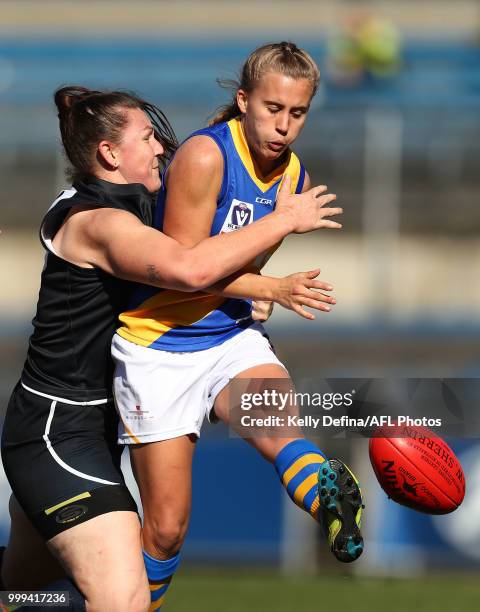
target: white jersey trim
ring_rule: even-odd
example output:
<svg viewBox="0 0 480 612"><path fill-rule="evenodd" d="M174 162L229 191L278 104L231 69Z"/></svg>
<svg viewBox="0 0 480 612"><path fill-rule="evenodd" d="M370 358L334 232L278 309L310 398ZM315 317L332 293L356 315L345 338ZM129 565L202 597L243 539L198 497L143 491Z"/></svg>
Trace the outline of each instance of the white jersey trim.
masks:
<svg viewBox="0 0 480 612"><path fill-rule="evenodd" d="M47 394L33 389L21 382L22 387L28 391L39 396L56 401L57 402L73 405L87 406L88 405L97 405L104 404L108 402L110 398L105 398L97 400L86 401L80 402L67 399Z"/></svg>
<svg viewBox="0 0 480 612"><path fill-rule="evenodd" d="M57 402L57 400L53 400L50 407L50 410L46 425L45 431L43 438L50 454L57 464L59 464L62 468L80 478L104 484L109 485L119 485L122 483L109 481L83 473L73 468L64 462L58 455L52 446L49 436L50 429L53 419ZM69 403L75 403L74 401Z"/></svg>
<svg viewBox="0 0 480 612"><path fill-rule="evenodd" d="M40 231L41 237L47 249L55 255L61 257L55 250L52 243L52 238L45 230L45 221L41 227ZM71 198L77 193L77 189L72 187L69 189L63 190L57 199L52 203L47 212L47 215L61 200Z"/></svg>

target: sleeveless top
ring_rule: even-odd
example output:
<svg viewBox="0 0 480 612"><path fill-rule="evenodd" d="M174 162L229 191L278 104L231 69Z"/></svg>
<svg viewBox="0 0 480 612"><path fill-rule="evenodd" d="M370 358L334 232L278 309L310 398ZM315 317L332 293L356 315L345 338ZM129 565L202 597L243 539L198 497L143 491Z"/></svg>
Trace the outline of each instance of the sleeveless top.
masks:
<svg viewBox="0 0 480 612"><path fill-rule="evenodd" d="M98 268L84 268L68 262L57 255L52 245L52 240L71 208L77 205L86 205L99 208L114 208L130 212L147 225L152 225L153 207L152 196L142 184L115 184L95 178L75 182L71 188L61 192L44 217L40 231L40 240L47 251L41 282L36 314L32 322L34 330L29 340L29 347L21 378L24 384L40 392L76 401L91 401L112 396L113 363L110 354L111 339L118 324L118 316L128 305L134 284L114 277Z"/></svg>
<svg viewBox="0 0 480 612"><path fill-rule="evenodd" d="M178 291L139 286L132 299L130 309L120 315L121 327L116 331L120 336L136 344L154 349L176 352L188 352L206 349L220 344L239 333L252 324L251 313L251 301L243 299L232 299L203 292L187 293ZM274 210L277 193L284 175L288 173L292 179L292 192L301 193L306 170L293 152L287 151L286 161L271 173L270 177L260 177L244 136L240 120L234 119L194 132L189 138L199 135L209 136L221 150L224 163L222 184L211 229L211 235L234 231L256 221ZM165 182L163 180L155 214L154 226L162 230L166 196ZM260 256L252 263L255 269L260 270L277 247L274 248ZM195 223L194 217L190 222Z"/></svg>

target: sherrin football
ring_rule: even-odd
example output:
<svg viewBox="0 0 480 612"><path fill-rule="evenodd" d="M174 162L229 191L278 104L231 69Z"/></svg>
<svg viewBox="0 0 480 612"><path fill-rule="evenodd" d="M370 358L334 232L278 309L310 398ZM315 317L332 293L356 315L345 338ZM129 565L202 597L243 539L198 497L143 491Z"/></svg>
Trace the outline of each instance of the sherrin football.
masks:
<svg viewBox="0 0 480 612"><path fill-rule="evenodd" d="M369 445L370 460L380 485L390 498L400 504L424 513L435 514L446 514L452 512L462 503L465 493L465 480L462 466L451 448L439 437L425 426L398 426L394 429L388 428L389 436L393 435L396 437L371 437Z"/></svg>

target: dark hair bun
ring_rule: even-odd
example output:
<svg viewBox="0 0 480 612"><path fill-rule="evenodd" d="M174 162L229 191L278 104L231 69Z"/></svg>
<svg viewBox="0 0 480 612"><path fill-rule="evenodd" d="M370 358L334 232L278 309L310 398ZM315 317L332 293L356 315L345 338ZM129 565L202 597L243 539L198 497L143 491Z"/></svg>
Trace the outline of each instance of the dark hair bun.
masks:
<svg viewBox="0 0 480 612"><path fill-rule="evenodd" d="M72 85L74 86L65 86L55 91L54 100L56 106L58 110L59 116L63 115L70 111L70 110L77 101L95 92L87 88L80 86Z"/></svg>

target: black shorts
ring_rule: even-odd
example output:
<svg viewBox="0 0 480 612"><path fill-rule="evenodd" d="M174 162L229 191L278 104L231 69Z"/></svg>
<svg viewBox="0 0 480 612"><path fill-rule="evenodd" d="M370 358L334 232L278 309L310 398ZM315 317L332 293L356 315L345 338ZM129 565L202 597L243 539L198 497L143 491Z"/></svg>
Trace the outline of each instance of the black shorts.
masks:
<svg viewBox="0 0 480 612"><path fill-rule="evenodd" d="M2 458L5 472L13 492L28 517L46 540L72 527L102 514L114 511L137 511L136 504L125 483L120 467L122 447L117 445L117 426L118 422L113 400L102 400L80 403L28 390L18 382L9 401L2 436Z"/></svg>

